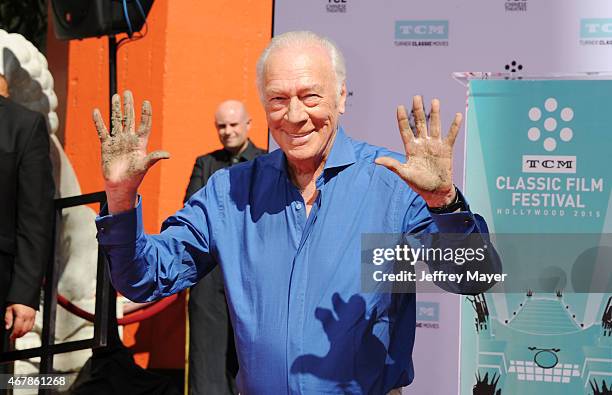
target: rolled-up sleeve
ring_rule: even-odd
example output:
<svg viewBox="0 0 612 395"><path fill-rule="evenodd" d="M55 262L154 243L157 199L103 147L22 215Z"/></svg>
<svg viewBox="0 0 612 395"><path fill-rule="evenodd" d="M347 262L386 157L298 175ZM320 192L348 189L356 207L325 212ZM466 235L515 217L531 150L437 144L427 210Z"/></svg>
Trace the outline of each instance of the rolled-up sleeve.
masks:
<svg viewBox="0 0 612 395"><path fill-rule="evenodd" d="M216 264L211 253L214 243L212 237L213 224L218 221L222 211L218 208L221 203L218 198L219 185L211 181L208 186L197 192L182 209L164 221L160 233L156 235L149 235L144 232L142 216L142 201L139 197L136 207L129 211L114 215L109 214L105 206L96 220L98 242L109 264L111 279L114 287L129 299L139 302L152 301L178 292L193 285L202 277L213 269Z"/></svg>

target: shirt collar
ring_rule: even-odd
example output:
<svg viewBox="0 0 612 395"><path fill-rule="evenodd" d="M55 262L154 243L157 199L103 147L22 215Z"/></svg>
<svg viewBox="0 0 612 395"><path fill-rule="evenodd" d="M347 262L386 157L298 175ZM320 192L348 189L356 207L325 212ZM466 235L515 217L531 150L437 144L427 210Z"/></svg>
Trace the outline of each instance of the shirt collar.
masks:
<svg viewBox="0 0 612 395"><path fill-rule="evenodd" d="M245 150L239 155L239 159L244 159L245 161L249 161L255 159L257 152L257 151L253 143L249 140L247 140L247 146ZM228 161L233 157L233 154L229 151L227 149L223 149Z"/></svg>
<svg viewBox="0 0 612 395"><path fill-rule="evenodd" d="M343 128L339 125L333 145L324 167L324 170L339 167L347 166L356 162L356 158L354 148L350 138L345 134Z"/></svg>
<svg viewBox="0 0 612 395"><path fill-rule="evenodd" d="M255 159L257 155L257 150L253 143L249 139L247 143L247 148L242 153L239 157L243 158L248 161Z"/></svg>
<svg viewBox="0 0 612 395"><path fill-rule="evenodd" d="M339 126L333 141L333 145L324 167L324 170L350 165L356 162L356 158L354 148L350 138L345 133L342 127ZM278 149L272 153L272 164L275 168L284 172L286 171L286 157L282 150Z"/></svg>

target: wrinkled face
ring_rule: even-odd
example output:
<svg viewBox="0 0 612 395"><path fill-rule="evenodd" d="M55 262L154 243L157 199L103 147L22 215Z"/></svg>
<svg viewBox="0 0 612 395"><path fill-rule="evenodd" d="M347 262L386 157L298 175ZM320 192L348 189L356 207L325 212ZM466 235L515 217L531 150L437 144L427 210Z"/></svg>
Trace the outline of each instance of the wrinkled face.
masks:
<svg viewBox="0 0 612 395"><path fill-rule="evenodd" d="M215 124L221 144L229 151L235 153L239 151L247 144L248 132L250 128L250 120L240 105L227 104L220 107L215 116Z"/></svg>
<svg viewBox="0 0 612 395"><path fill-rule="evenodd" d="M274 51L269 55L263 73L263 102L268 124L272 135L291 163L317 166L327 156L336 129L339 115L343 113L346 96L346 90L343 85L342 93L338 96L336 79L328 53L322 48L314 46L297 48L281 48Z"/></svg>

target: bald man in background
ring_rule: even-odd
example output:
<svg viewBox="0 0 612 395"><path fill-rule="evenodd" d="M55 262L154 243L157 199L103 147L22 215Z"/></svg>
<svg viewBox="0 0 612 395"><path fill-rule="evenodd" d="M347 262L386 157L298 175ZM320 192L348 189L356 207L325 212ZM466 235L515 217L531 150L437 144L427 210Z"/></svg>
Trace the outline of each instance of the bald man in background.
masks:
<svg viewBox="0 0 612 395"><path fill-rule="evenodd" d="M189 324L190 330L189 343L189 386L191 395L219 395L236 394L235 379L238 369L238 365L232 329L229 318L220 266L216 266L211 273L190 289L189 304ZM248 138L248 133L251 127L251 119L244 104L236 100L227 100L220 104L215 114L215 126L220 141L224 148L201 156L196 159L184 200L186 201L197 191L204 186L214 172L241 162L249 161L266 152L253 145Z"/></svg>

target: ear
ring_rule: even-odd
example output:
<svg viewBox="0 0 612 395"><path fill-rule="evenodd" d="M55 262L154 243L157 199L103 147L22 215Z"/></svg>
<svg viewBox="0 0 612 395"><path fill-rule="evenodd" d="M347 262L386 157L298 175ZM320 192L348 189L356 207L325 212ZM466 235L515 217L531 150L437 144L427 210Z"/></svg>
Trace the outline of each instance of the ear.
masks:
<svg viewBox="0 0 612 395"><path fill-rule="evenodd" d="M345 106L347 95L346 83L344 82L342 85L338 101L338 112L342 115L345 111Z"/></svg>
<svg viewBox="0 0 612 395"><path fill-rule="evenodd" d="M249 131L251 127L252 123L252 119L248 119L248 121L246 123L246 127L247 131Z"/></svg>

